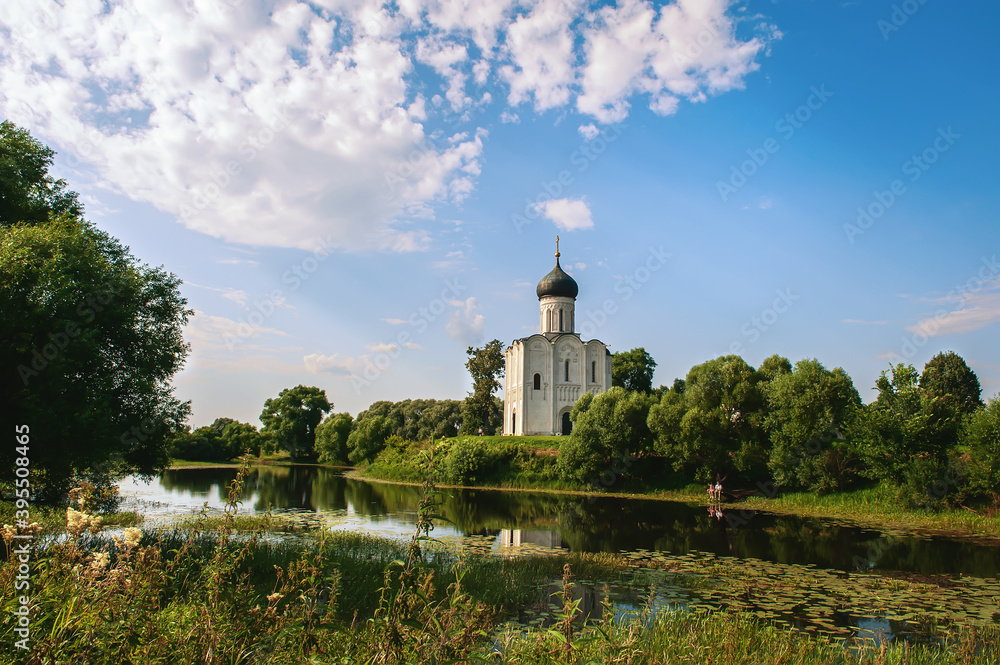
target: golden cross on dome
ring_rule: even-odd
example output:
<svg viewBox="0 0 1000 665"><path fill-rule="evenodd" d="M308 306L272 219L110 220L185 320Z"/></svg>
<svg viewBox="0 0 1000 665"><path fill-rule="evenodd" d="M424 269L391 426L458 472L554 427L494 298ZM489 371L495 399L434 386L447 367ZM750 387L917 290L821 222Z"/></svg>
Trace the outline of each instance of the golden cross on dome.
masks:
<svg viewBox="0 0 1000 665"><path fill-rule="evenodd" d="M559 237L557 234L556 239L556 251L555 256L557 259L560 255L559 248Z"/></svg>

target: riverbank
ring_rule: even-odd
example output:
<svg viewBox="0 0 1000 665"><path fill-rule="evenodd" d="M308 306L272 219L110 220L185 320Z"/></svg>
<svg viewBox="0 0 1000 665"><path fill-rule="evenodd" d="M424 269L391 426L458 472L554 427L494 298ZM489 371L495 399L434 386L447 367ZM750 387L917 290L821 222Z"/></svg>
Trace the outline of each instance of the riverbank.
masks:
<svg viewBox="0 0 1000 665"><path fill-rule="evenodd" d="M883 485L823 495L808 493L778 493L772 497L750 495L737 501L723 501L722 510L734 513L734 519L744 519L750 511L838 520L881 529L901 529L933 535L1000 541L1000 511L976 511L960 508L934 511L900 505L894 486ZM589 490L557 479L551 474L537 470L552 464L554 448L560 437L534 437L530 441L517 443L532 451L534 472L500 473L501 481L461 484L440 482L440 487L540 493L583 496L676 501L698 505L708 505L706 493L700 485L642 490L627 482L612 486L606 491ZM419 486L422 478L421 470L411 464L394 464L381 460L376 464L361 468L321 464L310 465L342 471L346 477L367 482ZM239 463L197 463L173 459L170 469L207 468L237 468ZM255 466L290 466L294 464L286 455L253 460ZM486 444L511 443L510 437L480 437Z"/></svg>
<svg viewBox="0 0 1000 665"><path fill-rule="evenodd" d="M720 508L738 521L749 517L751 513L759 512L845 521L861 526L907 530L925 534L1000 542L1000 512L982 514L966 509L946 509L937 511L899 506L894 487L881 485L873 488L865 488L823 495L808 493L778 494L772 497L748 496L737 501L723 501ZM699 485L676 490L626 491L588 491L576 488L498 484L461 485L441 483L438 487L516 492L534 492L595 498L603 497L671 501L707 506L709 501ZM360 481L414 486L421 484L412 480L396 480L366 475L364 468L344 470L344 476Z"/></svg>

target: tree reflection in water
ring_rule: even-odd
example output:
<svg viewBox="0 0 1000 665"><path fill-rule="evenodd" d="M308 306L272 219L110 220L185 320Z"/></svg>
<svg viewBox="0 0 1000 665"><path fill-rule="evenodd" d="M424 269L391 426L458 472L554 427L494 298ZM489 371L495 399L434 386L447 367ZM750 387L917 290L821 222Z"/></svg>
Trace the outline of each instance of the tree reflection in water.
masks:
<svg viewBox="0 0 1000 665"><path fill-rule="evenodd" d="M564 494L463 489L441 489L439 512L461 534L499 537L502 531L552 532L549 536L530 535L528 539L547 538L572 551L621 552L643 549L683 554L696 551L791 564L810 564L840 570L854 570L856 557L866 558L870 547L884 535L875 530L835 521L760 513L753 515L723 509L724 518L706 514L704 507L675 502L601 497L596 499ZM345 512L373 524L389 519L414 525L421 490L412 486L363 482L345 478L338 470L302 465L255 467L243 487L244 512L284 511ZM963 540L894 533L891 545L872 562L874 568L929 574L962 574L994 578L1000 571L998 547ZM192 496L206 498L214 507L223 505L235 468L168 469L143 495L165 504L178 503L188 512Z"/></svg>

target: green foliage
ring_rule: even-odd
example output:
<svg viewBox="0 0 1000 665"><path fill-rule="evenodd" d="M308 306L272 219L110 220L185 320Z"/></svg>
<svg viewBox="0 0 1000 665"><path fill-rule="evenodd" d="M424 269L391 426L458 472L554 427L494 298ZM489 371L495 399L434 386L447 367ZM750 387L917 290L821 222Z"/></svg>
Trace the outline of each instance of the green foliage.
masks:
<svg viewBox="0 0 1000 665"><path fill-rule="evenodd" d="M211 425L199 428L193 431L182 429L174 433L170 438L168 445L168 453L172 458L193 461L211 461L224 462L237 458L247 452L254 456L260 456L264 439L253 424L239 422L231 418L222 417L215 420Z"/></svg>
<svg viewBox="0 0 1000 665"><path fill-rule="evenodd" d="M919 381L919 386L927 397L938 398L948 402L949 406L963 415L971 414L982 406L981 393L981 386L977 376L968 366L962 357L952 351L937 353L926 365Z"/></svg>
<svg viewBox="0 0 1000 665"><path fill-rule="evenodd" d="M582 414L586 412L590 407L595 396L594 393L588 391L581 395L574 404L570 414L571 422L576 423Z"/></svg>
<svg viewBox="0 0 1000 665"><path fill-rule="evenodd" d="M485 476L488 471L488 466L495 462L495 455L491 455L486 446L476 442L475 438L464 437L457 440L450 448L444 462L444 470L446 478L451 482L459 484L474 484Z"/></svg>
<svg viewBox="0 0 1000 665"><path fill-rule="evenodd" d="M985 407L978 410L969 419L962 437L962 443L968 457L971 491L977 495L990 497L995 505L1000 503L1000 397L993 397Z"/></svg>
<svg viewBox="0 0 1000 665"><path fill-rule="evenodd" d="M468 347L467 352L469 359L465 365L471 376L473 384L473 392L466 398L462 412L462 434L483 433L489 435L494 434L498 429L502 429L502 403L492 395L502 386L499 380L504 374L504 355L502 342L495 339L480 348Z"/></svg>
<svg viewBox="0 0 1000 665"><path fill-rule="evenodd" d="M193 461L212 461L225 462L232 458L219 433L216 429L210 426L205 426L192 431L182 429L173 434L168 443L168 453L172 458Z"/></svg>
<svg viewBox="0 0 1000 665"><path fill-rule="evenodd" d="M463 400L408 399L399 402L377 401L358 415L358 421L377 415L385 417L390 423L393 433L404 439L415 441L424 441L457 435L462 423Z"/></svg>
<svg viewBox="0 0 1000 665"><path fill-rule="evenodd" d="M347 438L348 459L353 464L370 463L385 446L385 442L392 434L392 426L386 417L377 415L358 419L354 429Z"/></svg>
<svg viewBox="0 0 1000 665"><path fill-rule="evenodd" d="M877 399L863 409L850 431L865 466L865 474L872 479L897 480L904 477L907 468L913 468L910 462L915 458L933 458L939 465L945 463L949 450L956 446L962 425L962 417L953 400L927 394L918 385L918 376L914 366L901 363L882 373L876 384L879 394Z"/></svg>
<svg viewBox="0 0 1000 665"><path fill-rule="evenodd" d="M294 388L282 390L277 397L266 400L260 419L264 426L262 431L273 435L280 446L289 451L293 458L313 456L315 448L316 429L325 414L334 407L327 399L324 391L319 388L299 385Z"/></svg>
<svg viewBox="0 0 1000 665"><path fill-rule="evenodd" d="M969 480L966 465L959 459L941 459L934 457L912 457L902 465L898 493L898 497L904 505L920 508L938 509L962 505L968 496Z"/></svg>
<svg viewBox="0 0 1000 665"><path fill-rule="evenodd" d="M220 434L230 460L247 453L253 456L260 456L263 445L263 438L254 425L225 418L219 418L211 425L218 430L222 426Z"/></svg>
<svg viewBox="0 0 1000 665"><path fill-rule="evenodd" d="M687 411L687 404L682 391L671 388L663 393L659 400L651 406L647 421L648 426L654 438L654 451L666 457L676 459L678 452L682 450L681 429L681 423ZM676 464L679 469L683 463L681 462Z"/></svg>
<svg viewBox="0 0 1000 665"><path fill-rule="evenodd" d="M348 439L354 428L354 421L350 413L345 413L330 414L316 429L316 436L315 449L318 455L318 462L325 463L342 464L348 462Z"/></svg>
<svg viewBox="0 0 1000 665"><path fill-rule="evenodd" d="M589 407L579 412L568 440L561 445L557 457L557 468L562 479L580 483L592 482L615 462L621 462L647 450L652 438L646 421L654 398L639 392L630 392L621 387L614 387L590 399Z"/></svg>
<svg viewBox="0 0 1000 665"><path fill-rule="evenodd" d="M464 485L483 485L516 487L565 486L556 482L555 461L552 449L560 437L463 436L434 442L435 453L441 460L441 479L449 483ZM367 477L389 480L414 481L423 478L420 461L432 444L425 442L410 442L398 438L399 445L393 446L390 439L364 472Z"/></svg>
<svg viewBox="0 0 1000 665"><path fill-rule="evenodd" d="M49 173L55 152L31 136L29 132L8 121L2 121L0 125L0 226L9 226L17 223L34 224L47 222L52 217L64 215L71 219L79 219L84 214L75 192L66 189L66 181L54 179Z"/></svg>
<svg viewBox="0 0 1000 665"><path fill-rule="evenodd" d="M690 370L685 381L683 394L672 390L663 394L657 409L651 410L649 426L656 438L656 451L671 460L675 469L687 468L700 483L737 471L750 478L761 477L765 470L768 446L763 430L763 397L759 387L760 375L739 356L729 355L697 365Z"/></svg>
<svg viewBox="0 0 1000 665"><path fill-rule="evenodd" d="M648 393L652 392L652 381L655 368L657 364L652 357L644 348L640 347L625 351L614 353L612 357L612 385L621 387L626 390Z"/></svg>
<svg viewBox="0 0 1000 665"><path fill-rule="evenodd" d="M773 354L764 360L758 370L758 372L761 376L762 380L771 382L782 376L789 374L793 371L792 364L788 359L777 354Z"/></svg>
<svg viewBox="0 0 1000 665"><path fill-rule="evenodd" d="M32 466L38 498L53 498L65 492L72 476L85 472L152 474L167 465L166 442L169 433L180 427L190 409L175 398L169 381L181 367L189 349L181 334L191 312L179 292L180 279L168 273L142 265L117 240L87 223L77 221L67 214L43 224L0 226L0 336L0 365L5 368L0 383L0 410L4 427L12 431L14 422L30 424ZM0 447L0 482L13 479L12 446Z"/></svg>
<svg viewBox="0 0 1000 665"><path fill-rule="evenodd" d="M767 399L770 409L764 421L772 443L768 465L778 486L809 489L817 492L841 489L848 484L856 467L849 445L839 433L839 429L852 421L861 404L860 397L850 378L842 368L827 370L817 359L798 361L792 373L778 373L767 385Z"/></svg>

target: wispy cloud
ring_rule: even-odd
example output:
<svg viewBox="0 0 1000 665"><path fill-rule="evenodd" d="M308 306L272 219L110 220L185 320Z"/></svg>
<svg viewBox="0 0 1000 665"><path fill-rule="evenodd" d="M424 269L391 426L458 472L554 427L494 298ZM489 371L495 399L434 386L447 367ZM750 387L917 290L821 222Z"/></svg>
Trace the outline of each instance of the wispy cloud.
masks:
<svg viewBox="0 0 1000 665"><path fill-rule="evenodd" d="M478 313L479 303L475 297L471 297L464 300L456 300L449 303L455 310L450 315L449 320L445 327L445 331L451 338L461 342L463 346L473 346L482 342L486 319L482 314Z"/></svg>
<svg viewBox="0 0 1000 665"><path fill-rule="evenodd" d="M923 334L929 337L944 335L969 333L1000 321L1000 275L989 279L978 282L974 289L957 289L945 296L929 298L925 301L946 306L933 314L925 317L905 329L910 332Z"/></svg>
<svg viewBox="0 0 1000 665"><path fill-rule="evenodd" d="M231 257L229 258L222 258L216 259L216 263L224 265L239 265L243 264L255 267L259 266L261 262L251 259L244 259Z"/></svg>

